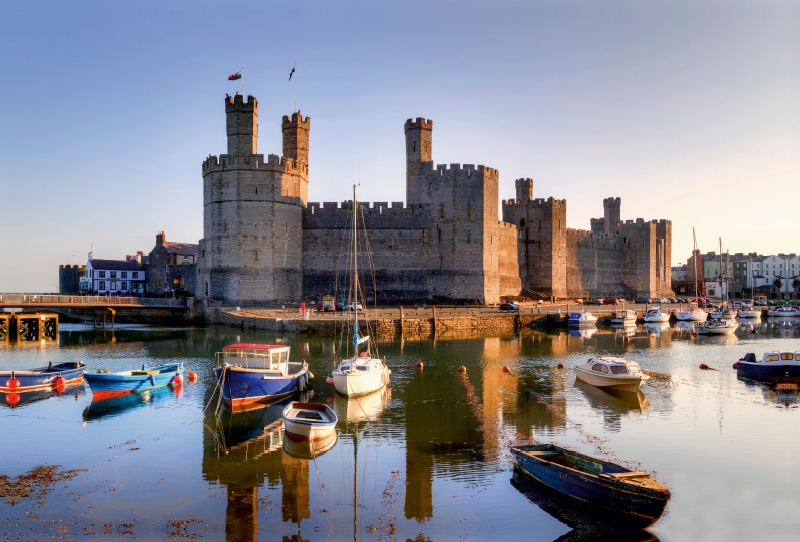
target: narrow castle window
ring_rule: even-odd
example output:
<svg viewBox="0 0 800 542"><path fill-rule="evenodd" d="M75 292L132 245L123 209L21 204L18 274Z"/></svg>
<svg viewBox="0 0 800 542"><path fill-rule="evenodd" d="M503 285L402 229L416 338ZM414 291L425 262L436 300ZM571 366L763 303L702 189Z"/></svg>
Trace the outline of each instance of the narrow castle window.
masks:
<svg viewBox="0 0 800 542"><path fill-rule="evenodd" d="M541 231L542 227L541 220L540 218L538 221L538 230Z"/></svg>
<svg viewBox="0 0 800 542"><path fill-rule="evenodd" d="M416 151L416 142L413 142L412 145L412 151Z"/></svg>
<svg viewBox="0 0 800 542"><path fill-rule="evenodd" d="M255 187L255 193L257 196L258 192L258 187Z"/></svg>
<svg viewBox="0 0 800 542"><path fill-rule="evenodd" d="M205 295L208 296L209 292L208 282L205 282Z"/></svg>
<svg viewBox="0 0 800 542"><path fill-rule="evenodd" d="M441 242L442 240L441 229L439 228L437 228L438 234L438 242L442 243Z"/></svg>
<svg viewBox="0 0 800 542"><path fill-rule="evenodd" d="M444 203L441 203L440 206L440 218L444 218L445 216L445 207Z"/></svg>

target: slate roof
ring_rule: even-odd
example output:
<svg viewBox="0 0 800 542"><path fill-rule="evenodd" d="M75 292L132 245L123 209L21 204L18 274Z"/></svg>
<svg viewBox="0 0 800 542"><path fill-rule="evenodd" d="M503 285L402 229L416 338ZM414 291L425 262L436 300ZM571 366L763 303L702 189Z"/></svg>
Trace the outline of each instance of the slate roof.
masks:
<svg viewBox="0 0 800 542"><path fill-rule="evenodd" d="M135 261L114 260L92 259L91 262L92 268L98 270L110 270L133 271L144 271L143 265Z"/></svg>
<svg viewBox="0 0 800 542"><path fill-rule="evenodd" d="M188 255L198 255L199 251L199 245L195 244L172 242L167 242L162 244L169 254Z"/></svg>

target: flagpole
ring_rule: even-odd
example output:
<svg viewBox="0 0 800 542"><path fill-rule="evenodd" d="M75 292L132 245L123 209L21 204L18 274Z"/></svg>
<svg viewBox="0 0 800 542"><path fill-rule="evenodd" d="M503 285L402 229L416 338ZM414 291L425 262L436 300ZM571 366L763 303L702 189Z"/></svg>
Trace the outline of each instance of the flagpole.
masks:
<svg viewBox="0 0 800 542"><path fill-rule="evenodd" d="M295 61L294 68L294 111L297 112L297 76L298 78L296 71L296 63Z"/></svg>
<svg viewBox="0 0 800 542"><path fill-rule="evenodd" d="M241 83L242 87L242 99L244 102L244 92L243 87L244 83L243 76L243 67L242 69Z"/></svg>

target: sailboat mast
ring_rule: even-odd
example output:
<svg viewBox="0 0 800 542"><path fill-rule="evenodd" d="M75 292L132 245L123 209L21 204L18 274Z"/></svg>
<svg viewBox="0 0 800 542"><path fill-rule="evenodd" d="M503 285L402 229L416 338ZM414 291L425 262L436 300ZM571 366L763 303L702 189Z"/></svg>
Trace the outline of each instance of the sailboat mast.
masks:
<svg viewBox="0 0 800 542"><path fill-rule="evenodd" d="M357 329L358 317L357 318L358 313L357 309L359 296L358 293L359 281L357 265L358 251L357 228L357 213L356 209L358 204L356 197L356 186L354 183L353 188L353 212L352 225L353 229L352 233L353 245L353 279L354 289L353 306L354 320L355 324L354 329ZM357 341L354 341L354 355L358 357L358 346Z"/></svg>

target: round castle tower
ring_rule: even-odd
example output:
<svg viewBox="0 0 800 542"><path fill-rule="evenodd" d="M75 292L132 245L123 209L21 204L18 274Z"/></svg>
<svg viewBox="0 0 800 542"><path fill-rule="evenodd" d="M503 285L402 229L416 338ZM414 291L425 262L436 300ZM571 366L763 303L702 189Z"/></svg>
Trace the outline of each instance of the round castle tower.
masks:
<svg viewBox="0 0 800 542"><path fill-rule="evenodd" d="M308 157L310 120L295 113L282 119L283 156L257 154L258 122L258 101L252 96L225 97L226 124L228 153L218 156L210 156L203 163L204 238L200 241L196 298L240 305L258 305L297 301L302 297L302 209L306 206L308 190Z"/></svg>

